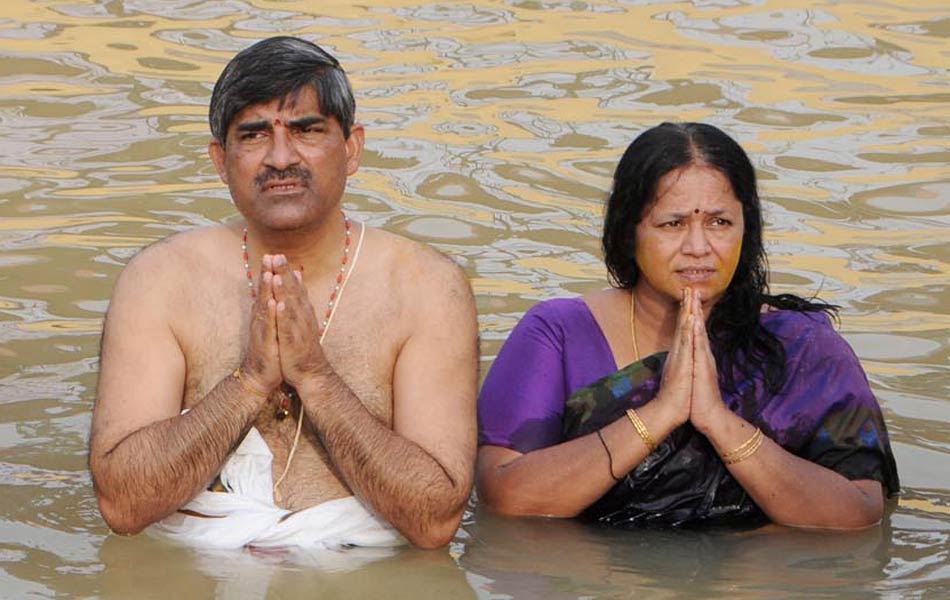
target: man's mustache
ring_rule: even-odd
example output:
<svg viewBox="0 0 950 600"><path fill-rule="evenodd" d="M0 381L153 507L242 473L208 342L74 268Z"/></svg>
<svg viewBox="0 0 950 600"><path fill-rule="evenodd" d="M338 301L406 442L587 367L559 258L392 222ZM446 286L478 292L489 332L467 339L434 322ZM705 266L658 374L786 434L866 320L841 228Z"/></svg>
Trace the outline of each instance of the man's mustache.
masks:
<svg viewBox="0 0 950 600"><path fill-rule="evenodd" d="M310 170L302 166L294 165L285 169L279 170L272 167L268 167L254 179L258 190L262 191L265 185L272 180L293 179L297 179L304 185L308 185L312 178L312 174Z"/></svg>

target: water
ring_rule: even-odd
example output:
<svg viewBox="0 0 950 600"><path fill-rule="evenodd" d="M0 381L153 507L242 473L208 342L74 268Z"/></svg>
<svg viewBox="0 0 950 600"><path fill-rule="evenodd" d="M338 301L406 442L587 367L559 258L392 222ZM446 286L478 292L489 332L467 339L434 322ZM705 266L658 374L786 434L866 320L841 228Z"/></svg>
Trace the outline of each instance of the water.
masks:
<svg viewBox="0 0 950 600"><path fill-rule="evenodd" d="M936 598L950 595L950 234L949 13L944 2L705 1L481 0L435 4L408 1L320 2L153 0L4 0L0 22L0 597L207 597L500 598L841 597ZM774 291L815 292L842 306L842 332L857 350L884 408L902 477L903 495L880 529L843 534L766 530L752 533L604 532L569 522L501 519L472 510L448 551L403 550L389 557L353 553L345 562L313 564L300 556L198 553L145 537L111 537L99 518L86 469L86 448L97 368L98 336L113 280L137 249L174 231L227 219L234 211L204 152L208 139L205 113L212 83L232 53L261 37L277 33L300 34L332 49L351 73L368 139L362 169L351 182L345 206L356 219L436 245L464 266L477 293L485 371L520 314L539 299L576 294L604 285L597 238L609 176L624 147L640 130L664 120L704 120L725 128L749 150L762 178Z"/></svg>

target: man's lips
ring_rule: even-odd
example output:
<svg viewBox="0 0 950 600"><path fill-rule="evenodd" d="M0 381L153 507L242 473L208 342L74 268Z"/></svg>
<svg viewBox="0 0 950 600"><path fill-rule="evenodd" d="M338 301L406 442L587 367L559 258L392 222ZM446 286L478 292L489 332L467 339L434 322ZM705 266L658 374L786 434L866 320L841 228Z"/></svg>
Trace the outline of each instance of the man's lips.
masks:
<svg viewBox="0 0 950 600"><path fill-rule="evenodd" d="M297 179L281 179L277 180L272 180L267 182L263 187L263 192L290 192L295 191L302 187L301 181Z"/></svg>
<svg viewBox="0 0 950 600"><path fill-rule="evenodd" d="M309 185L312 179L312 174L309 169L299 165L294 165L282 170L279 170L268 167L255 178L255 183L259 191L264 192L294 192Z"/></svg>

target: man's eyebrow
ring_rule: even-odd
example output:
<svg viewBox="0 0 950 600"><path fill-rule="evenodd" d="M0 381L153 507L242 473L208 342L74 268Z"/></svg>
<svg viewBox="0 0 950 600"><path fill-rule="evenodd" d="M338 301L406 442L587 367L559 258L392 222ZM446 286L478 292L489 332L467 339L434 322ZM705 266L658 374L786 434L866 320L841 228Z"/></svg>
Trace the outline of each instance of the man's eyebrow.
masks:
<svg viewBox="0 0 950 600"><path fill-rule="evenodd" d="M308 116L304 116L287 122L288 126L297 129L303 129L313 125L322 124L328 121L326 117L318 115L310 115Z"/></svg>
<svg viewBox="0 0 950 600"><path fill-rule="evenodd" d="M262 131L268 128L269 124L264 120L256 120L254 121L249 121L240 123L236 126L236 130L240 132L251 132Z"/></svg>

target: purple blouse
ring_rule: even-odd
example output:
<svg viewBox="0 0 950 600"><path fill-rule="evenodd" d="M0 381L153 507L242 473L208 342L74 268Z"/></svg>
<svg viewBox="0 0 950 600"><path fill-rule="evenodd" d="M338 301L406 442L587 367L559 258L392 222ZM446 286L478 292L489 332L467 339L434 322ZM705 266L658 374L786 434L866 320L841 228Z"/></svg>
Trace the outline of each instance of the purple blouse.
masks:
<svg viewBox="0 0 950 600"><path fill-rule="evenodd" d="M479 444L509 447L523 453L562 442L561 425L565 402L572 392L612 373L618 369L606 338L588 307L581 298L547 300L532 307L514 329L495 360L483 385L478 402Z"/></svg>

